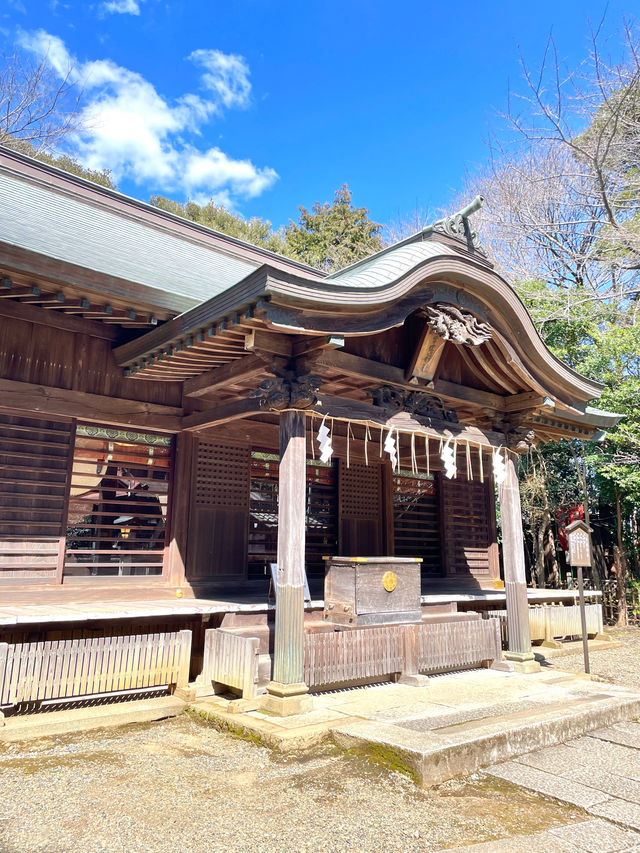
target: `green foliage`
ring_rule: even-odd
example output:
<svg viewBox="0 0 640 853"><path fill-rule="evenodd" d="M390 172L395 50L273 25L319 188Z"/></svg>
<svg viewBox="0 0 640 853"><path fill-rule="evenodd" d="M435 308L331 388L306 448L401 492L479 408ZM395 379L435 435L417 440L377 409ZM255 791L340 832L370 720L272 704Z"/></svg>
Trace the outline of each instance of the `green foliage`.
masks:
<svg viewBox="0 0 640 853"><path fill-rule="evenodd" d="M56 155L38 150L27 141L15 138L3 140L2 144L6 147L50 165L109 189L117 189L111 178L110 170L95 170L84 167L74 158L67 155Z"/></svg>
<svg viewBox="0 0 640 853"><path fill-rule="evenodd" d="M192 201L184 203L177 202L160 195L155 195L150 198L150 203L157 208L187 219L206 227L253 244L282 254L285 249L285 244L282 230L274 230L270 222L256 217L248 220L239 215L233 213L223 206L211 201L204 205L200 205Z"/></svg>
<svg viewBox="0 0 640 853"><path fill-rule="evenodd" d="M381 233L382 226L371 221L366 208L355 208L352 203L352 193L346 184L335 192L333 204L315 202L310 211L301 206L298 223L290 222L285 232L285 254L317 268L329 272L343 268L383 248Z"/></svg>
<svg viewBox="0 0 640 853"><path fill-rule="evenodd" d="M310 211L300 206L300 215L297 223L291 222L286 228L274 230L270 222L256 217L248 220L211 201L204 206L191 201L180 203L158 195L151 197L151 204L161 209L255 245L260 246L328 272L347 266L381 249L383 245L380 235L381 226L371 221L366 208L355 208L351 202L352 193L346 184L335 192L333 204L315 202Z"/></svg>

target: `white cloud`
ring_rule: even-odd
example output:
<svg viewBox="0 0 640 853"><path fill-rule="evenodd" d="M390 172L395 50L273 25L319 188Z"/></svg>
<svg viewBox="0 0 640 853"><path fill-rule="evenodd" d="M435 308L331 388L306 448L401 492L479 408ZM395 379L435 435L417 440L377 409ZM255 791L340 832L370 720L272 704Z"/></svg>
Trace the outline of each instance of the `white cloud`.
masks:
<svg viewBox="0 0 640 853"><path fill-rule="evenodd" d="M247 106L250 101L251 86L248 66L243 57L212 50L195 50L189 58L204 69L202 80L205 96L187 92L172 102L162 96L150 82L138 73L105 59L80 63L72 56L60 38L41 30L20 35L21 46L39 56L46 56L51 66L61 78L68 75L83 89L82 131L71 139L72 151L91 169L110 169L116 180L129 179L161 192L179 192L196 200L213 199L232 207L236 199L255 197L273 185L278 177L274 169L257 167L249 160L235 159L214 146L201 151L193 142L202 135L203 127L226 108Z"/></svg>
<svg viewBox="0 0 640 853"><path fill-rule="evenodd" d="M209 50L199 49L190 54L189 59L204 68L203 83L211 92L217 94L225 107L235 106L240 107L248 106L251 87L249 79L249 68L245 59L241 56L230 54L224 54L217 50Z"/></svg>
<svg viewBox="0 0 640 853"><path fill-rule="evenodd" d="M118 14L128 14L137 16L140 15L140 6L138 0L107 0L102 5L102 10L107 13Z"/></svg>

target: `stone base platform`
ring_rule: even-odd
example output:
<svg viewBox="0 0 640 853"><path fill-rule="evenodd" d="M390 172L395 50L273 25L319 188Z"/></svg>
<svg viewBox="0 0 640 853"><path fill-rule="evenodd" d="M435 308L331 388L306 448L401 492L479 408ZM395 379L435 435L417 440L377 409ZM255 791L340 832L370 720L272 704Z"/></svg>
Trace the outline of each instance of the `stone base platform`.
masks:
<svg viewBox="0 0 640 853"><path fill-rule="evenodd" d="M438 784L456 776L471 773L491 764L574 738L604 726L640 715L640 692L597 682L585 676L548 670L526 675L484 669L431 677L427 687L390 684L313 695L313 711L281 719L258 710L235 714L233 704L219 697L199 701L192 708L221 728L285 752L317 750L324 741L365 755L409 774L423 787Z"/></svg>

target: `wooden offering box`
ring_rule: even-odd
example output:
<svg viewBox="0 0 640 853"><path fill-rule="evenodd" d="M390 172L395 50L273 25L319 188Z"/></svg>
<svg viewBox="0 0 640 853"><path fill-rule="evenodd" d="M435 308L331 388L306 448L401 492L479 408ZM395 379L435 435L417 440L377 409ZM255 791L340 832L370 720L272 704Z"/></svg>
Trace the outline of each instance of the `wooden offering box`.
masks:
<svg viewBox="0 0 640 853"><path fill-rule="evenodd" d="M324 620L341 625L375 625L389 623L420 622L421 618L420 596L421 592L420 574L421 558L375 557L338 557L325 557Z"/></svg>

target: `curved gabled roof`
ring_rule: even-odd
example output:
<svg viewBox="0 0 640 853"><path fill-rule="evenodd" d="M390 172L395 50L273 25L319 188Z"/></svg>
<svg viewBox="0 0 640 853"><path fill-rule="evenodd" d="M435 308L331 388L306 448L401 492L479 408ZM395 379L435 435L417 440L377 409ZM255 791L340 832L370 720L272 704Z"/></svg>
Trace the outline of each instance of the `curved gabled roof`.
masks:
<svg viewBox="0 0 640 853"><path fill-rule="evenodd" d="M424 304L447 301L469 311L489 323L495 332L495 342L509 368L526 380L530 387L572 406L582 407L588 400L599 397L603 386L578 374L554 356L541 339L525 307L515 292L483 258L454 245L453 241L425 240L391 248L326 278L304 278L265 266L219 296L120 349L117 353L120 363L129 365L212 323L220 322L243 307L262 299L260 316L267 325L284 332L356 335L373 334L402 324L408 315Z"/></svg>

